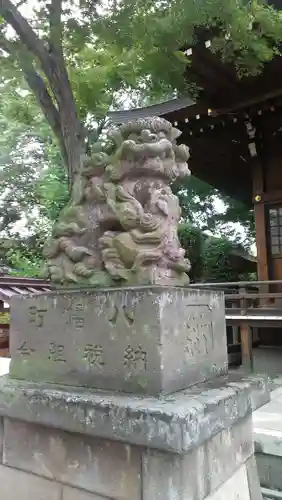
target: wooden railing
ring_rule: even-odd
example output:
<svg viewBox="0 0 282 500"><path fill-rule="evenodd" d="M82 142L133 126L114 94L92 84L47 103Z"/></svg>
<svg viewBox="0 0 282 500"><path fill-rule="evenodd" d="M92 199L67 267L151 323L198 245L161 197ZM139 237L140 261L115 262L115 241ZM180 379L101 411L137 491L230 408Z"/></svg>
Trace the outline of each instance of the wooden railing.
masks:
<svg viewBox="0 0 282 500"><path fill-rule="evenodd" d="M281 328L282 324L282 280L271 281L251 281L210 283L201 283L190 285L191 287L199 289L210 289L223 291L225 297L226 319L227 325L235 326L239 326L240 330L242 358L242 362L247 369L253 370L252 330L253 327L266 328Z"/></svg>
<svg viewBox="0 0 282 500"><path fill-rule="evenodd" d="M199 289L210 289L223 291L225 296L226 309L228 312L235 307L240 313L245 315L248 312L254 312L255 308L257 313L261 314L261 308L266 309L269 314L272 315L271 311L282 312L282 280L276 281L255 281L211 283L204 283L190 284L191 287ZM274 287L279 287L281 290L277 292L273 291Z"/></svg>

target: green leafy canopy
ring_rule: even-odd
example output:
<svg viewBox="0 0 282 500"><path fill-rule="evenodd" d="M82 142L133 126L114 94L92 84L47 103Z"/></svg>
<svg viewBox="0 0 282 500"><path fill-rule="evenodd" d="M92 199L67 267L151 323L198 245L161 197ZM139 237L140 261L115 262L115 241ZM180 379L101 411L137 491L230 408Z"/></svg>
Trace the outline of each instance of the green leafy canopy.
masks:
<svg viewBox="0 0 282 500"><path fill-rule="evenodd" d="M0 0L0 122L1 228L7 235L15 223L24 215L31 232L41 242L50 229L51 224L69 198L67 182L71 188L74 177L79 174L85 152L91 152L91 144L96 141L110 107L114 108L146 105L177 95L196 92L189 66L189 59L183 51L196 44L201 35L211 40L211 50L216 51L223 60L234 62L238 75L255 74L261 70L263 64L279 53L282 39L281 11L274 10L261 0L111 0L104 2L89 0L29 0ZM191 183L177 187L183 209L183 219L208 230L226 233L228 221L239 222L246 227L251 240L253 225L252 213L230 199L221 198L227 209L219 215L214 208L214 199L220 197L219 193L193 178Z"/></svg>

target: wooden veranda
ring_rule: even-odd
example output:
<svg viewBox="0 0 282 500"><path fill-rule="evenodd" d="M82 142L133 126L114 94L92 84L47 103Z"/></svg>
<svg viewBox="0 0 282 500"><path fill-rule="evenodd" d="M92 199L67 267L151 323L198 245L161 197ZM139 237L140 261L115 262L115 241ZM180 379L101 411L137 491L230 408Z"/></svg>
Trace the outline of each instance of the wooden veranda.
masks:
<svg viewBox="0 0 282 500"><path fill-rule="evenodd" d="M251 366L251 352L250 329L257 327L271 338L279 337L282 321L282 143L282 57L276 57L264 66L263 71L256 76L238 79L234 65L222 63L218 55L210 50L210 34L201 32L193 46L186 51L190 63L184 76L187 80L195 82L200 89L197 102L185 97L142 108L113 112L109 115L113 123L120 124L134 119L155 115L165 118L182 131L181 141L189 145L191 156L189 165L194 175L234 198L240 200L253 209L256 227L257 259L257 274L260 281L247 283L214 283L199 285L214 288L224 288L226 295L226 319L228 325L240 325L244 361ZM268 0L268 3L278 10L282 10L282 0Z"/></svg>
<svg viewBox="0 0 282 500"><path fill-rule="evenodd" d="M110 113L111 122L118 124L142 117L156 115L168 120L182 131L181 141L189 145L191 156L189 163L192 174L234 198L238 199L254 209L256 228L258 280L282 280L282 172L281 168L282 150L282 85L280 77L282 73L282 57L276 57L265 66L260 75L238 79L234 65L223 63L217 54L213 53L210 47L209 33L199 33L198 39L188 52L189 64L184 78L197 84L200 90L196 103L190 97L175 99L152 106L129 110L124 110ZM282 0L271 0L267 2L282 11Z"/></svg>
<svg viewBox="0 0 282 500"><path fill-rule="evenodd" d="M190 286L200 289L212 289L224 292L225 299L226 323L227 327L238 328L238 332L237 343L241 344L242 362L246 370L253 371L253 343L263 342L261 335L263 331L269 332L269 330L276 329L277 332L282 331L282 292L273 292L265 291L266 286L272 290L281 289L282 283L281 279L274 281L251 281L212 283L198 283ZM255 339L254 332L256 333Z"/></svg>

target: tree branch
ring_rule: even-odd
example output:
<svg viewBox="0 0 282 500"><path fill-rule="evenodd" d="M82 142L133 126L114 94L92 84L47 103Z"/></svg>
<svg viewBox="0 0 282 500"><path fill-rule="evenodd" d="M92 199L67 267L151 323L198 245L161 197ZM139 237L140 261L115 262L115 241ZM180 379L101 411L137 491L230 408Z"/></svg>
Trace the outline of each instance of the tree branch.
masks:
<svg viewBox="0 0 282 500"><path fill-rule="evenodd" d="M54 134L57 139L58 139L63 159L66 165L68 165L68 160L65 146L65 142L62 135L60 120L59 114L57 109L54 104L52 99L41 76L35 71L33 67L29 67L22 65L26 80L36 99L45 117L49 123Z"/></svg>
<svg viewBox="0 0 282 500"><path fill-rule="evenodd" d="M59 143L62 155L67 166L68 162L64 139L62 135L59 113L55 105L41 76L36 71L33 66L33 64L28 53L25 53L22 47L19 48L15 43L6 39L2 33L0 33L0 47L6 52L11 55L15 55L24 74L26 80L42 111L52 130Z"/></svg>
<svg viewBox="0 0 282 500"><path fill-rule="evenodd" d="M83 130L82 125L78 117L77 111L71 86L69 80L62 50L62 29L61 22L62 0L51 0L50 19L50 34L55 51L48 50L44 43L36 34L28 22L24 18L10 0L0 0L0 13L4 18L14 29L22 42L33 55L37 57L44 72L48 80L56 102L60 123L61 133L65 146L64 150L67 156L67 164L70 186L74 175L80 172L84 145ZM42 93L40 96L36 95L36 98L42 100Z"/></svg>
<svg viewBox="0 0 282 500"><path fill-rule="evenodd" d="M50 57L48 51L43 42L36 34L33 30L30 25L26 20L21 14L13 3L9 0L0 0L0 13L6 21L6 22L12 26L20 38L22 42L39 60L45 72L50 64Z"/></svg>
<svg viewBox="0 0 282 500"><path fill-rule="evenodd" d="M9 54L11 54L14 52L13 47L13 43L6 39L2 32L0 32L0 48L4 51Z"/></svg>
<svg viewBox="0 0 282 500"><path fill-rule="evenodd" d="M61 97L64 92L64 85L69 83L66 77L66 71L63 59L63 54L61 53L59 62L55 59L57 54L51 54L41 39L36 34L30 25L10 0L0 0L0 13L6 21L9 24L13 27L23 44L27 47L29 51L37 57L50 84L56 100L60 106ZM61 33L60 21L61 15L61 4L62 0L52 0L50 16L50 27L52 24L52 35L58 34L58 29ZM64 72L64 81L60 82L57 77L57 64L59 63L60 72ZM58 26L56 21L59 21L59 28ZM56 6L58 2L59 10L57 6Z"/></svg>
<svg viewBox="0 0 282 500"><path fill-rule="evenodd" d="M50 26L50 32L49 43L51 52L62 57L62 25L61 21L62 7L62 0L51 0L50 11L50 20L49 18Z"/></svg>
<svg viewBox="0 0 282 500"><path fill-rule="evenodd" d="M27 0L20 0L16 5L17 10L20 6L21 7L24 3L25 4Z"/></svg>

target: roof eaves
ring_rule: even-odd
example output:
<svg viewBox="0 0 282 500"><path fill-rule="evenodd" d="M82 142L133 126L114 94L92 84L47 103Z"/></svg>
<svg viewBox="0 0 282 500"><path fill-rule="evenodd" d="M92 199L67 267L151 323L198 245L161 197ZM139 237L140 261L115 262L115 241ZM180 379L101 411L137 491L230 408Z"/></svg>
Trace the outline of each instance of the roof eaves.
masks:
<svg viewBox="0 0 282 500"><path fill-rule="evenodd" d="M183 98L179 99L174 99L157 104L145 107L128 110L113 111L109 112L108 116L112 123L118 125L133 120L140 118L144 118L150 116L161 116L169 114L169 113L190 107L196 104L191 98Z"/></svg>

